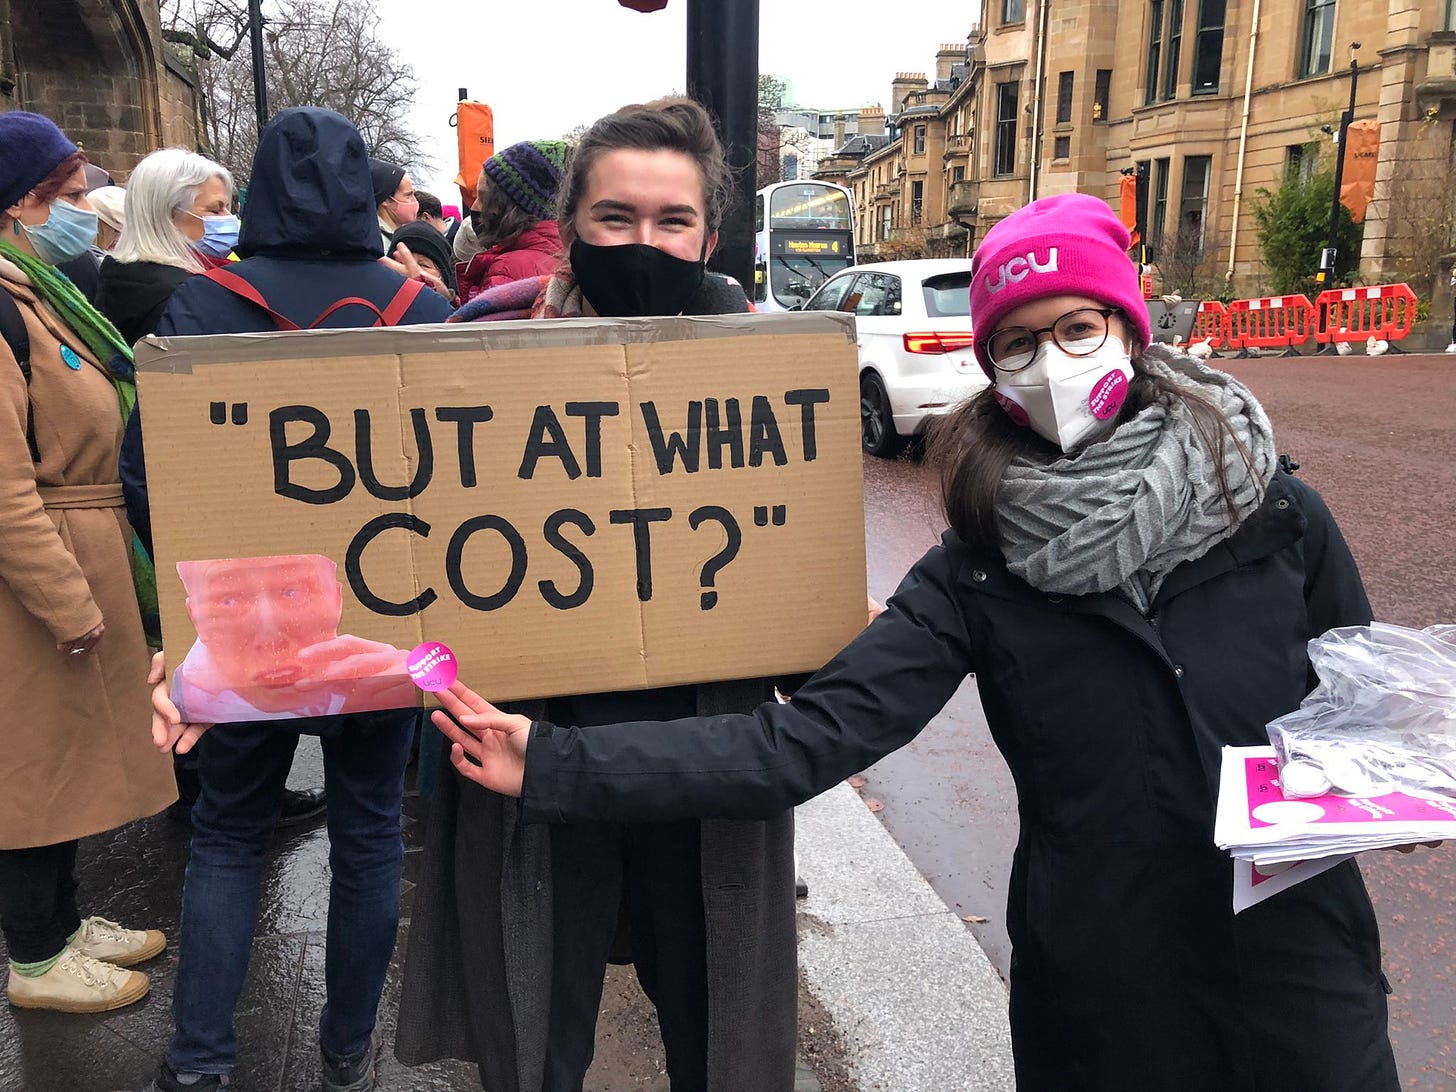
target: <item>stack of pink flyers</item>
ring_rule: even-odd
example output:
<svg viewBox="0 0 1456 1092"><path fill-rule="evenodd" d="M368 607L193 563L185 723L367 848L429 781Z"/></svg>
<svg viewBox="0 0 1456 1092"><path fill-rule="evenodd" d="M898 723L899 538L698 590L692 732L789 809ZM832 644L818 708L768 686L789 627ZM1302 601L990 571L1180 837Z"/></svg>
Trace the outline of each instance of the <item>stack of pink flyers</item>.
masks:
<svg viewBox="0 0 1456 1092"><path fill-rule="evenodd" d="M1362 851L1456 837L1456 799L1395 791L1361 797L1333 792L1306 798L1287 798L1281 790L1277 758L1273 747L1224 747L1214 841L1233 856L1235 867L1234 908L1236 912L1321 872Z"/></svg>

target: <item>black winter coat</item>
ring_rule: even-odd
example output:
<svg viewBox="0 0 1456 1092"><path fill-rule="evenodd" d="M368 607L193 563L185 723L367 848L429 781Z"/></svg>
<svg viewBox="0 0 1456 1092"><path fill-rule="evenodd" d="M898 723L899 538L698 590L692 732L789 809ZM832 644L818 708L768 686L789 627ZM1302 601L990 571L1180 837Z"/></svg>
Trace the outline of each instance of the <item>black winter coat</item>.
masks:
<svg viewBox="0 0 1456 1092"><path fill-rule="evenodd" d="M1367 623L1371 612L1355 564L1328 510L1313 489L1280 472L1260 509L1228 540L1169 574L1146 618L1118 594L1063 596L1040 593L1008 572L1000 556L972 551L950 533L912 569L881 617L783 706L768 703L751 714L584 729L535 724L528 748L522 818L541 821L768 815L812 796L910 741L973 671L990 728L1017 784L1021 832L1010 883L1011 1021L1020 1092L1163 1090L1189 1092L1397 1092L1376 923L1358 869L1349 862L1235 916L1231 910L1232 865L1211 838L1222 745L1268 745L1264 724L1297 706L1312 684L1305 643L1331 627Z"/></svg>
<svg viewBox="0 0 1456 1092"><path fill-rule="evenodd" d="M519 804L463 779L450 765L446 747L431 810L414 899L396 1035L396 1056L411 1066L447 1056L474 1060L486 1092L539 1092L548 1045L554 939L550 827L519 822ZM700 871L705 933L709 1020L707 1032L708 1092L789 1092L794 1087L797 1022L797 981L793 854L793 814L788 804L754 813L751 820L700 823ZM694 708L700 716L750 710L773 696L773 680L745 680L571 700L579 708L630 705L641 717L668 706ZM735 281L710 273L684 311L685 315L746 313L747 299ZM522 715L545 716L545 701L517 704ZM798 679L780 682L789 690Z"/></svg>
<svg viewBox="0 0 1456 1092"><path fill-rule="evenodd" d="M195 274L189 270L163 263L140 261L123 263L108 255L101 262L95 306L114 324L129 346L154 332L175 291Z"/></svg>

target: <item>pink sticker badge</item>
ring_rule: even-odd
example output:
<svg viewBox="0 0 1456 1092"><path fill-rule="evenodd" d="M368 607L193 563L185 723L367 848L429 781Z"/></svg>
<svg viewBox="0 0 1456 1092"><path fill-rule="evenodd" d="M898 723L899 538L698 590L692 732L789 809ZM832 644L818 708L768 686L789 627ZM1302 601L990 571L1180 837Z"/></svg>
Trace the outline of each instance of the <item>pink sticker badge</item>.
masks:
<svg viewBox="0 0 1456 1092"><path fill-rule="evenodd" d="M1088 403L1092 415L1099 420L1107 420L1116 414L1125 401L1129 390L1129 382L1125 374L1120 370L1113 370L1104 375L1094 386L1089 396Z"/></svg>
<svg viewBox="0 0 1456 1092"><path fill-rule="evenodd" d="M452 650L440 642L426 642L414 648L409 654L406 665L409 675L418 688L427 692L436 692L448 689L458 678L458 664Z"/></svg>
<svg viewBox="0 0 1456 1092"><path fill-rule="evenodd" d="M1016 424L1026 428L1029 424L1029 416L1021 404L998 389L993 392L993 397L998 404Z"/></svg>

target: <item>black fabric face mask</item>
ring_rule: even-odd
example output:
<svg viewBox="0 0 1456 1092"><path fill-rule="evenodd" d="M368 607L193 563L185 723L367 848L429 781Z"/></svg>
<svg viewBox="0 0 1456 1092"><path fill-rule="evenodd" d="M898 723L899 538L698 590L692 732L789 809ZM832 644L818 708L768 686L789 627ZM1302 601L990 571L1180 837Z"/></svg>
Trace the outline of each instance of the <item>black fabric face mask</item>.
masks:
<svg viewBox="0 0 1456 1092"><path fill-rule="evenodd" d="M606 317L676 316L680 314L703 283L706 262L681 259L644 243L600 247L576 239L570 248L570 262L573 274L585 297L597 314Z"/></svg>

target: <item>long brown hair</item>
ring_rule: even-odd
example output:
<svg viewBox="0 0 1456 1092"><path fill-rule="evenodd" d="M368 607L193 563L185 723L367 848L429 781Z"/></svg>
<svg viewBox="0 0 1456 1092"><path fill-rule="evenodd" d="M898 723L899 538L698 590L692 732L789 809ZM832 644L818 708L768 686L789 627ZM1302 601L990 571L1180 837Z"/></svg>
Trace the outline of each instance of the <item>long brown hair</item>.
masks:
<svg viewBox="0 0 1456 1092"><path fill-rule="evenodd" d="M702 182L706 238L719 228L731 190L732 176L708 111L694 100L682 97L669 97L642 104L627 105L595 122L574 147L559 194L558 221L564 246L569 249L576 237L574 220L592 164L604 153L620 149L669 150L688 156L697 166Z"/></svg>
<svg viewBox="0 0 1456 1092"><path fill-rule="evenodd" d="M487 187L478 215L480 225L476 232L477 241L483 251L500 245L513 243L526 231L539 222L538 218L514 202L502 188L492 183Z"/></svg>
<svg viewBox="0 0 1456 1092"><path fill-rule="evenodd" d="M976 549L1000 551L1001 539L996 519L996 502L1000 484L1010 464L1019 457L1050 463L1064 454L1030 428L1017 425L994 400L994 382L951 412L931 422L926 457L939 468L944 512L949 526L963 542ZM1231 524L1237 519L1237 503L1225 467L1226 445L1231 444L1247 466L1252 466L1252 456L1213 400L1147 370L1141 345L1132 345L1131 361L1134 373L1127 398L1115 421L1120 425L1160 399L1171 395L1186 404L1203 446L1217 455L1215 462L1219 491Z"/></svg>

